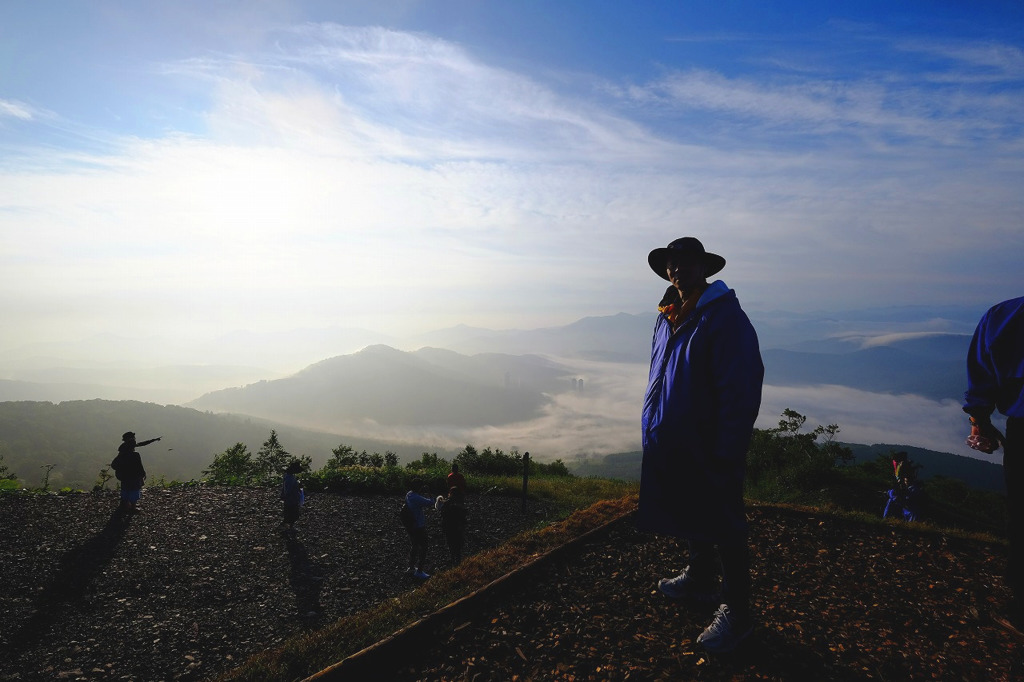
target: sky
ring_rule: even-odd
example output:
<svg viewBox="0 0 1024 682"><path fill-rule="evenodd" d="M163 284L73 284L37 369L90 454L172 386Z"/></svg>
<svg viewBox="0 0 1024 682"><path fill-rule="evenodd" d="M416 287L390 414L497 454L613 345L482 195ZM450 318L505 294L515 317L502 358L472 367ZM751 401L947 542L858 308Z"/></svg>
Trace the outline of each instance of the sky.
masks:
<svg viewBox="0 0 1024 682"><path fill-rule="evenodd" d="M646 252L683 235L694 235L729 261L721 276L751 310L825 310L891 304L987 305L1023 293L1020 255L1024 241L1024 7L1018 2L797 3L703 2L167 2L9 0L0 9L0 348L107 333L170 339L341 325L398 333L464 324L502 329L564 324L585 316L647 311L658 302L662 284L646 266Z"/></svg>
<svg viewBox="0 0 1024 682"><path fill-rule="evenodd" d="M126 0L5 0L0 12L0 356L63 342L94 348L113 336L163 359L202 364L208 360L160 350L200 347L194 340L265 338L284 331L348 327L395 335L423 333L460 324L495 329L526 329L567 324L586 316L653 312L666 284L647 268L646 253L682 235L696 236L728 262L721 275L751 313L828 311L914 305L977 309L1024 293L1024 6L1019 2L757 2L753 0L675 2L410 0L133 2ZM303 366L275 367L272 347L261 366L293 371Z"/></svg>

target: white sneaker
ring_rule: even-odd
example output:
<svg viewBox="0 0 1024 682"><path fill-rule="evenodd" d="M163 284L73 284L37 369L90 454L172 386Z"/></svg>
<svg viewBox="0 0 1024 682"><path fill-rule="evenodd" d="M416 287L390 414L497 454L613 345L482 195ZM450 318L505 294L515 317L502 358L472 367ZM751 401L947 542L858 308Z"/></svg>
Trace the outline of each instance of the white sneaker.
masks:
<svg viewBox="0 0 1024 682"><path fill-rule="evenodd" d="M750 635L753 630L753 624L749 618L741 620L731 611L727 605L721 604L711 624L698 637L697 642L707 650L714 653L727 653L736 649L740 642Z"/></svg>
<svg viewBox="0 0 1024 682"><path fill-rule="evenodd" d="M694 579L687 569L675 577L661 579L657 586L659 591L667 597L674 600L688 600L701 603L713 604L718 601L719 595L711 582L704 583Z"/></svg>

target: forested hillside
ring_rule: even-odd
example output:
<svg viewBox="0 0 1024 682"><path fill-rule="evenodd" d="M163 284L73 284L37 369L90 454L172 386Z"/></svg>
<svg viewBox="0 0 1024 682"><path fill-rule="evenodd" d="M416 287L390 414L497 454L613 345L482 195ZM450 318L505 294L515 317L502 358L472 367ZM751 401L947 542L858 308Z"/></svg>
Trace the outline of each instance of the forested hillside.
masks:
<svg viewBox="0 0 1024 682"><path fill-rule="evenodd" d="M880 444L866 445L843 443L855 455L851 463L859 464L876 460L880 456L886 456L895 451L906 451L911 461L916 465L919 478L924 479L940 476L959 479L972 488L1000 493L1004 492L1003 471L1001 465L968 457L897 444ZM566 464L574 474L582 476L594 476L627 480L640 480L642 453L637 451L571 459Z"/></svg>
<svg viewBox="0 0 1024 682"><path fill-rule="evenodd" d="M215 456L240 441L255 452L275 428L283 447L294 456L306 455L312 458L315 467L322 466L334 448L343 442L355 448L383 452L392 449L403 462L419 457L423 448L384 443L304 430L257 419L207 413L188 408L132 401L89 400L55 403L45 402L0 402L0 455L9 471L25 485L40 487L48 465L54 465L49 474L49 488L67 487L91 489L99 473L115 457L122 433L130 430L136 432L140 440L161 436L163 440L140 449L152 484L162 476L169 480L188 480L199 477Z"/></svg>

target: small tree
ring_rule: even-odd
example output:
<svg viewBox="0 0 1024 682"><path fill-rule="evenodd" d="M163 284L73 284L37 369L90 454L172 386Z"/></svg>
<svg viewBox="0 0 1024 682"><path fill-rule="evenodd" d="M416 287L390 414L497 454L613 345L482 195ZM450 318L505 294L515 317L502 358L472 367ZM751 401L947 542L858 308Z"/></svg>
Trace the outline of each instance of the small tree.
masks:
<svg viewBox="0 0 1024 682"><path fill-rule="evenodd" d="M833 462L838 466L844 466L849 464L854 461L855 457L851 448L844 446L835 441L836 434L840 431L838 424L831 424L825 427L819 427L824 438L819 448L825 453L831 457Z"/></svg>
<svg viewBox="0 0 1024 682"><path fill-rule="evenodd" d="M215 456L210 466L201 473L213 482L219 484L249 484L257 474L252 457L245 444L238 442L234 446Z"/></svg>
<svg viewBox="0 0 1024 682"><path fill-rule="evenodd" d="M478 471L480 468L480 455L474 446L467 444L462 451L457 454L454 460L464 471Z"/></svg>
<svg viewBox="0 0 1024 682"><path fill-rule="evenodd" d="M256 454L255 466L257 478L266 480L282 476L290 461L290 455L281 444L275 430L272 430L269 438L262 445Z"/></svg>
<svg viewBox="0 0 1024 682"><path fill-rule="evenodd" d="M384 457L380 453L374 452L370 457L369 461L370 465L374 468L379 468L383 467L384 463Z"/></svg>
<svg viewBox="0 0 1024 682"><path fill-rule="evenodd" d="M384 467L398 467L398 459L397 454L391 451L386 451L384 455Z"/></svg>
<svg viewBox="0 0 1024 682"><path fill-rule="evenodd" d="M341 444L332 450L332 457L328 459L325 468L329 470L333 470L343 467L355 466L358 461L357 456L353 447L345 444Z"/></svg>
<svg viewBox="0 0 1024 682"><path fill-rule="evenodd" d="M791 497L796 493L820 487L826 483L837 462L853 455L833 440L839 429L838 425L820 426L808 432L800 433L806 421L806 417L790 409L785 409L777 427L770 429L754 429L747 457L747 491L758 491L758 495L767 499ZM820 446L816 441L823 434L827 436L826 442Z"/></svg>
<svg viewBox="0 0 1024 682"><path fill-rule="evenodd" d="M16 480L16 475L10 471L4 460L5 458L3 450L7 445L3 443L0 443L0 480Z"/></svg>
<svg viewBox="0 0 1024 682"><path fill-rule="evenodd" d="M109 468L102 468L94 485L93 491L98 491L105 490L107 482L114 476L110 472Z"/></svg>
<svg viewBox="0 0 1024 682"><path fill-rule="evenodd" d="M406 469L419 471L440 468L444 468L448 466L447 460L438 456L436 452L433 453L423 452L420 459L410 462L405 465Z"/></svg>
<svg viewBox="0 0 1024 682"><path fill-rule="evenodd" d="M43 480L42 490L45 492L49 490L49 480L50 474L53 468L54 468L58 465L55 464L40 465L42 466L39 468L45 469Z"/></svg>

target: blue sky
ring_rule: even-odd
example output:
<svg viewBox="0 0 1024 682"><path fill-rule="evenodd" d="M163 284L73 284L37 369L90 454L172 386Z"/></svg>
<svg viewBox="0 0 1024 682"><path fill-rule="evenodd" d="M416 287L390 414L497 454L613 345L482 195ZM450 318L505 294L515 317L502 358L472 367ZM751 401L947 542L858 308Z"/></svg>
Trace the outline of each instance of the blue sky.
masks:
<svg viewBox="0 0 1024 682"><path fill-rule="evenodd" d="M352 325L396 334L463 324L496 328L525 328L569 323L584 316L653 310L663 285L646 267L646 252L684 234L697 236L729 261L721 276L751 310L831 310L917 303L977 307L1024 293L1020 262L1024 238L1024 6L1016 3L499 2L50 2L7 0L0 10L0 349L106 332L167 339L213 338L230 332Z"/></svg>

